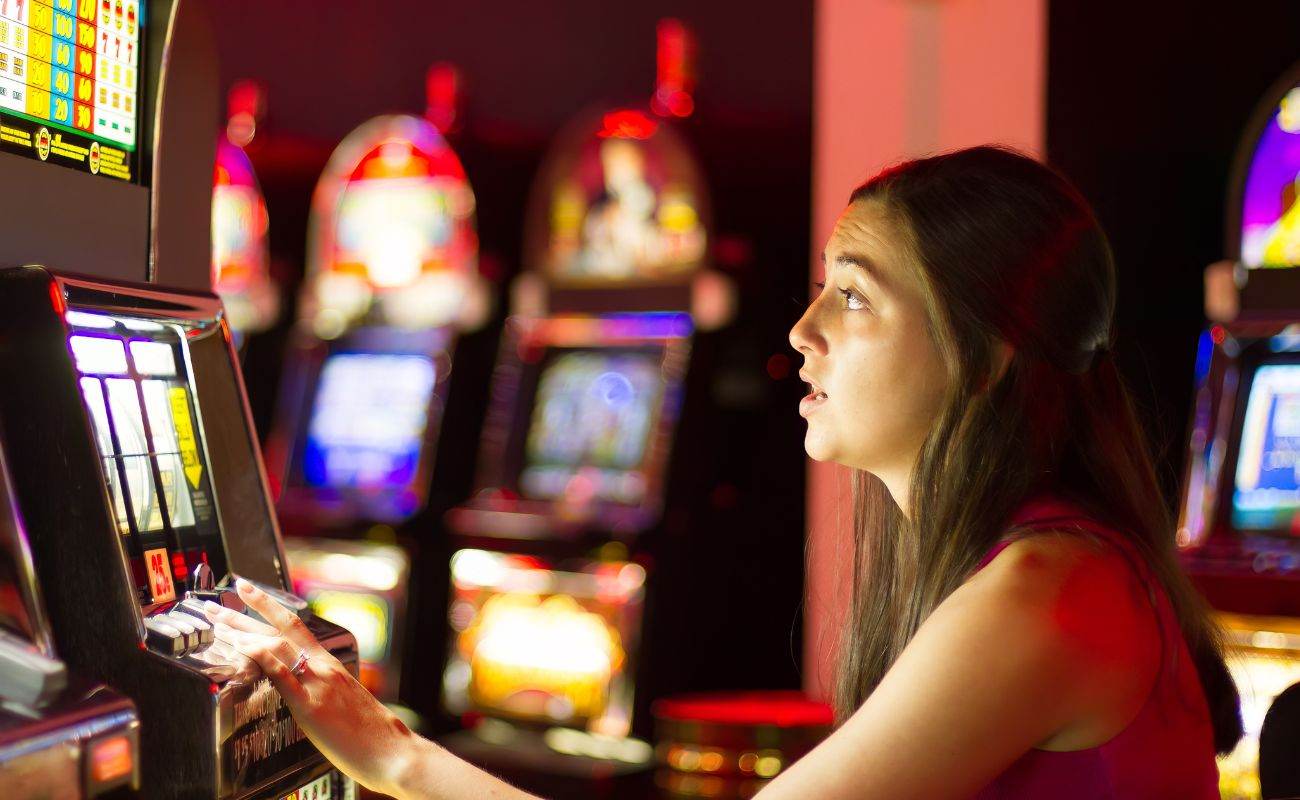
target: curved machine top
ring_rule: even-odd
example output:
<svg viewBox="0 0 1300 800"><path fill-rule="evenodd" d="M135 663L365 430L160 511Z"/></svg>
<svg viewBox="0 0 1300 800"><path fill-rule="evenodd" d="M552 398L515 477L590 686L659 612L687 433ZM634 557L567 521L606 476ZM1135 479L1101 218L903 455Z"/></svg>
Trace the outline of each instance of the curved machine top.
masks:
<svg viewBox="0 0 1300 800"><path fill-rule="evenodd" d="M697 162L682 139L667 123L636 107L584 113L575 119L557 138L535 182L530 200L525 241L525 265L554 285L591 287L685 282L706 263L709 199Z"/></svg>

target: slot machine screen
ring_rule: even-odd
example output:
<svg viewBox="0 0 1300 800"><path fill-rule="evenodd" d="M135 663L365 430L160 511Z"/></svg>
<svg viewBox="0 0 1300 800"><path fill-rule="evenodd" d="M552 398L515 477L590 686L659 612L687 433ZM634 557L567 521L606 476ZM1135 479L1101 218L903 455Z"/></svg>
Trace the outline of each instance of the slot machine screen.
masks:
<svg viewBox="0 0 1300 800"><path fill-rule="evenodd" d="M197 565L205 562L218 577L226 573L225 553L212 493L191 368L192 361L187 331L178 324L70 310L66 316L70 331L69 344L80 377L79 384L98 447L113 512L139 600L145 606L174 600Z"/></svg>
<svg viewBox="0 0 1300 800"><path fill-rule="evenodd" d="M1257 368L1249 388L1242 421L1232 498L1232 524L1235 529L1255 533L1275 533L1285 535L1300 535L1296 525L1300 502L1300 363L1264 363Z"/></svg>
<svg viewBox="0 0 1300 800"><path fill-rule="evenodd" d="M301 468L304 481L312 487L339 489L400 489L412 483L417 476L437 375L434 359L422 354L336 353L329 356L322 366L302 455Z"/></svg>
<svg viewBox="0 0 1300 800"><path fill-rule="evenodd" d="M449 615L452 632L451 653L444 676L444 702L452 713L475 711L501 717L579 728L617 737L628 734L633 690L632 673L641 627L645 572L638 564L623 562L585 562L555 565L538 558L471 549L457 552L452 559L452 591Z"/></svg>
<svg viewBox="0 0 1300 800"><path fill-rule="evenodd" d="M142 31L148 3L135 0L0 0L0 150L116 180L140 183Z"/></svg>
<svg viewBox="0 0 1300 800"><path fill-rule="evenodd" d="M550 500L573 495L631 505L642 504L647 492L646 458L668 388L662 371L663 348L609 349L553 350L541 369L524 446L524 458L519 480L520 494L533 499Z"/></svg>
<svg viewBox="0 0 1300 800"><path fill-rule="evenodd" d="M398 682L398 637L405 608L410 566L408 554L399 547L371 542L324 540L313 537L287 539L285 546L294 592L305 599L316 614L349 630L356 638L361 662L359 679L370 691L383 699L394 697Z"/></svg>
<svg viewBox="0 0 1300 800"><path fill-rule="evenodd" d="M1300 185L1300 87L1294 87L1283 97L1259 137L1243 186L1241 230L1241 261L1247 267L1284 267L1300 264L1300 196L1296 190Z"/></svg>

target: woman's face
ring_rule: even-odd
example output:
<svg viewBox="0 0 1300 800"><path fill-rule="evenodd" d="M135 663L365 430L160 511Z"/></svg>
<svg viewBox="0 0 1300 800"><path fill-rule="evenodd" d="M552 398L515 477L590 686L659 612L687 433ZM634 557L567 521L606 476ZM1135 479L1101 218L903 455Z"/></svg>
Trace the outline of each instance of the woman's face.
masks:
<svg viewBox="0 0 1300 800"><path fill-rule="evenodd" d="M947 378L942 358L930 334L919 265L909 263L912 251L904 235L876 201L861 201L851 204L840 216L823 252L824 287L789 334L791 343L805 358L801 376L810 386L810 392L800 403L800 414L807 419L806 451L814 460L831 461L871 472L883 481L906 512L906 488L917 456L942 407Z"/></svg>

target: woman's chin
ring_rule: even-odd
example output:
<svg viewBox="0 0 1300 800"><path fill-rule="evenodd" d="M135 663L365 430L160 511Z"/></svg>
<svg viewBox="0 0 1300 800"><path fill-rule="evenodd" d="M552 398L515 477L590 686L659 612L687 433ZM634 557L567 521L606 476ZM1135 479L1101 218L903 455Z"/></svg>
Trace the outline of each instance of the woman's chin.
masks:
<svg viewBox="0 0 1300 800"><path fill-rule="evenodd" d="M822 462L834 461L833 449L828 442L813 432L810 426L810 430L806 433L804 445L805 451L809 458L815 461Z"/></svg>

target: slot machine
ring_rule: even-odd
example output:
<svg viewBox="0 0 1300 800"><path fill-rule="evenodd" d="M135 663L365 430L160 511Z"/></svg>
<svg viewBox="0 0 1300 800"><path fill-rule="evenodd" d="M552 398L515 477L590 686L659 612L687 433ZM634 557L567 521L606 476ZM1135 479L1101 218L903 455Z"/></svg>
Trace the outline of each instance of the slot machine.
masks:
<svg viewBox="0 0 1300 800"><path fill-rule="evenodd" d="M212 213L212 289L221 298L239 350L243 349L247 337L264 331L275 323L279 313L279 291L271 277L268 232L269 221L267 207L251 161L243 149L224 135L218 138L213 180Z"/></svg>
<svg viewBox="0 0 1300 800"><path fill-rule="evenodd" d="M452 558L448 653L442 685L444 707L466 727L443 741L450 750L513 776L520 770L582 779L632 776L649 766L650 698L693 688L689 670L705 653L682 637L692 616L709 613L700 589L716 590L722 582L690 580L691 537L705 535L694 520L698 487L673 476L682 425L709 419L709 398L686 391L700 333L724 325L733 300L729 281L708 267L709 195L694 157L669 120L655 116L650 107L622 106L581 114L557 137L534 184L525 232L525 271L512 288L513 305L493 377L473 496L446 515L456 549ZM656 93L689 109L691 98Z"/></svg>
<svg viewBox="0 0 1300 800"><path fill-rule="evenodd" d="M229 582L237 574L264 585L309 625L327 648L355 670L355 640L346 630L316 618L289 590L282 548L225 311L209 286L216 55L200 3L56 0L52 3L1 3L3 34L27 49L0 80L9 104L0 106L0 185L21 189L0 193L0 215L7 233L0 241L0 372L10 377L0 389L0 417L14 502L19 507L58 655L77 673L112 686L135 702L140 721L140 781L146 797L349 798L356 786L331 766L298 728L267 680L241 682L213 648L213 631L197 605L207 599L240 609Z"/></svg>
<svg viewBox="0 0 1300 800"><path fill-rule="evenodd" d="M92 798L139 788L139 721L131 701L110 688L69 671L58 657L33 571L22 520L11 499L3 450L0 446L0 780L7 797L28 800L51 797Z"/></svg>
<svg viewBox="0 0 1300 800"><path fill-rule="evenodd" d="M438 444L459 335L482 325L490 310L490 290L479 273L474 193L456 154L430 120L410 115L389 115L367 121L342 141L328 162L313 196L305 278L268 453L279 489L277 508L285 529L294 585L320 615L345 624L359 636L362 684L398 710L410 709L400 680L412 614L410 583L423 566L418 553L431 548L426 530L415 522L430 500Z"/></svg>
<svg viewBox="0 0 1300 800"><path fill-rule="evenodd" d="M1300 681L1300 201L1300 71L1292 71L1265 95L1239 147L1229 201L1228 238L1234 250L1233 279L1241 291L1232 301L1240 308L1233 320L1211 324L1199 339L1186 473L1177 538L1186 567L1217 613L1225 633L1229 667L1241 694L1245 737L1233 753L1220 760L1221 788L1224 798L1259 798L1259 734L1264 717L1277 694Z"/></svg>

